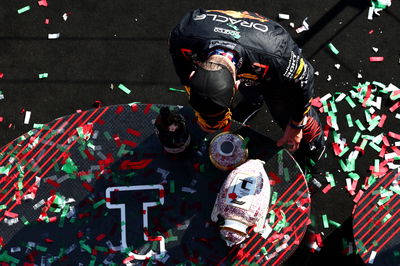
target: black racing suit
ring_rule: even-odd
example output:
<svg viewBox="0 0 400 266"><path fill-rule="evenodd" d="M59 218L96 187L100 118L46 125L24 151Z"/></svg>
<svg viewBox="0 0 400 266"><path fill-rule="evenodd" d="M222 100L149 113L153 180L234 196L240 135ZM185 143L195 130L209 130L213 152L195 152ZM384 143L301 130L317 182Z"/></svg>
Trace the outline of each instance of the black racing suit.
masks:
<svg viewBox="0 0 400 266"><path fill-rule="evenodd" d="M311 150L322 146L324 141L320 122L316 111L309 107L314 93L314 71L312 66L302 55L301 50L293 40L287 31L278 23L253 12L197 9L186 14L172 31L169 40L169 48L177 73L183 85L188 85L189 76L192 71L196 69L198 62L205 61L212 50L218 48L233 51L237 60L237 78L241 81L239 90L247 101L254 102L264 99L273 117L280 127L284 130L290 121L300 122L307 115L307 123L303 131L302 144L312 145Z"/></svg>

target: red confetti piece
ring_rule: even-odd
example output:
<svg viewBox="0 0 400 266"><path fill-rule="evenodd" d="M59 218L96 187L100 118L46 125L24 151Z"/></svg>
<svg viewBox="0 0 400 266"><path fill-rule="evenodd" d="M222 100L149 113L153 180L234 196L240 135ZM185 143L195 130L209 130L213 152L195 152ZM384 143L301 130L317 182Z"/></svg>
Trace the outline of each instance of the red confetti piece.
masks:
<svg viewBox="0 0 400 266"><path fill-rule="evenodd" d="M4 215L10 218L16 218L19 216L17 215L19 214L15 213L9 211L5 211Z"/></svg>
<svg viewBox="0 0 400 266"><path fill-rule="evenodd" d="M54 241L54 240L47 238L46 238L43 240L47 243L53 243Z"/></svg>
<svg viewBox="0 0 400 266"><path fill-rule="evenodd" d="M320 235L319 233L315 235L316 239L316 241L319 247L323 247L323 243L322 239L321 234Z"/></svg>
<svg viewBox="0 0 400 266"><path fill-rule="evenodd" d="M4 73L1 73L0 71L0 78L3 78L4 77Z"/></svg>
<svg viewBox="0 0 400 266"><path fill-rule="evenodd" d="M393 112L400 106L400 102L398 102L396 103L388 109L392 112Z"/></svg>
<svg viewBox="0 0 400 266"><path fill-rule="evenodd" d="M136 130L134 130L130 128L128 128L127 130L128 131L126 132L130 134L138 137L141 136L141 132L140 132Z"/></svg>
<svg viewBox="0 0 400 266"><path fill-rule="evenodd" d="M342 151L339 145L340 144L334 143L332 143L332 145L334 152L336 156L340 155Z"/></svg>
<svg viewBox="0 0 400 266"><path fill-rule="evenodd" d="M85 234L81 231L79 231L76 235L77 238L82 238L84 235Z"/></svg>
<svg viewBox="0 0 400 266"><path fill-rule="evenodd" d="M325 194L332 188L330 184L329 184L321 191Z"/></svg>
<svg viewBox="0 0 400 266"><path fill-rule="evenodd" d="M49 19L47 17L44 22L47 26L49 23Z"/></svg>
<svg viewBox="0 0 400 266"><path fill-rule="evenodd" d="M268 175L270 177L270 181L271 185L273 185L278 184L282 182L282 180L278 175L273 172L269 172ZM271 182L272 180L273 182L273 183Z"/></svg>
<svg viewBox="0 0 400 266"><path fill-rule="evenodd" d="M95 159L95 158L92 154L88 149L85 149L84 152L88 158L90 160L94 161Z"/></svg>
<svg viewBox="0 0 400 266"><path fill-rule="evenodd" d="M353 202L358 203L358 202L362 196L364 192L361 190L359 190L356 196L353 200Z"/></svg>
<svg viewBox="0 0 400 266"><path fill-rule="evenodd" d="M82 213L78 215L79 219L83 219L83 218L91 216L90 215L90 213L88 212L84 213Z"/></svg>
<svg viewBox="0 0 400 266"><path fill-rule="evenodd" d="M320 97L319 97L312 99L311 105L318 108L322 107L323 105L320 101Z"/></svg>
<svg viewBox="0 0 400 266"><path fill-rule="evenodd" d="M48 5L47 0L42 0L38 1L38 3L39 6L43 6L47 7Z"/></svg>
<svg viewBox="0 0 400 266"><path fill-rule="evenodd" d="M374 30L372 29L367 33L370 34L374 33Z"/></svg>
<svg viewBox="0 0 400 266"><path fill-rule="evenodd" d="M128 257L123 260L123 264L127 264L133 260L135 259L134 255L132 255Z"/></svg>
<svg viewBox="0 0 400 266"><path fill-rule="evenodd" d="M153 104L147 104L144 110L144 114L148 114L150 112L152 105Z"/></svg>
<svg viewBox="0 0 400 266"><path fill-rule="evenodd" d="M365 109L366 105L366 104L371 95L372 87L371 83L370 85L367 86L367 90L366 94L364 98L364 100L362 104L362 108L363 106Z"/></svg>
<svg viewBox="0 0 400 266"><path fill-rule="evenodd" d="M118 106L116 110L117 115L118 114L120 114L124 111L124 107L122 106Z"/></svg>
<svg viewBox="0 0 400 266"><path fill-rule="evenodd" d="M160 199L165 197L165 191L163 190L159 190L159 195Z"/></svg>
<svg viewBox="0 0 400 266"><path fill-rule="evenodd" d="M59 188L60 186L60 184L55 181L51 179L47 179L46 182L47 183L55 187L55 188Z"/></svg>
<svg viewBox="0 0 400 266"><path fill-rule="evenodd" d="M118 135L116 133L115 135L114 133L113 138L119 148L122 144L121 141Z"/></svg>
<svg viewBox="0 0 400 266"><path fill-rule="evenodd" d="M393 132L389 131L388 135L393 138L400 140L400 135Z"/></svg>
<svg viewBox="0 0 400 266"><path fill-rule="evenodd" d="M400 151L396 146L392 146L391 149L398 155L400 155Z"/></svg>
<svg viewBox="0 0 400 266"><path fill-rule="evenodd" d="M133 112L137 112L138 110L138 105L137 104L133 104L132 103L131 108Z"/></svg>
<svg viewBox="0 0 400 266"><path fill-rule="evenodd" d="M87 182L83 182L82 184L84 188L90 192L94 192L94 188L88 183Z"/></svg>
<svg viewBox="0 0 400 266"><path fill-rule="evenodd" d="M148 164L154 159L143 159L143 160L135 162L131 162L133 161L126 160L121 163L120 168L124 170L133 169L142 169L148 166Z"/></svg>
<svg viewBox="0 0 400 266"><path fill-rule="evenodd" d="M99 124L100 125L105 125L106 122L104 120L100 119L98 119L95 123Z"/></svg>
<svg viewBox="0 0 400 266"><path fill-rule="evenodd" d="M379 157L384 158L384 156L386 152L386 150L388 146L384 145L382 145L381 150L379 154Z"/></svg>
<svg viewBox="0 0 400 266"><path fill-rule="evenodd" d="M378 127L382 128L386 120L387 116L384 114L382 114L380 121L378 125Z"/></svg>
<svg viewBox="0 0 400 266"><path fill-rule="evenodd" d="M229 193L228 197L231 199L235 200L237 198L237 194L235 193Z"/></svg>
<svg viewBox="0 0 400 266"><path fill-rule="evenodd" d="M137 143L132 141L127 140L123 140L123 142L122 143L126 145L130 146L134 148L137 147Z"/></svg>
<svg viewBox="0 0 400 266"><path fill-rule="evenodd" d="M100 241L106 237L106 235L107 234L103 233L101 234L96 237L96 241Z"/></svg>
<svg viewBox="0 0 400 266"><path fill-rule="evenodd" d="M372 62L380 62L384 61L384 57L369 57L369 61Z"/></svg>

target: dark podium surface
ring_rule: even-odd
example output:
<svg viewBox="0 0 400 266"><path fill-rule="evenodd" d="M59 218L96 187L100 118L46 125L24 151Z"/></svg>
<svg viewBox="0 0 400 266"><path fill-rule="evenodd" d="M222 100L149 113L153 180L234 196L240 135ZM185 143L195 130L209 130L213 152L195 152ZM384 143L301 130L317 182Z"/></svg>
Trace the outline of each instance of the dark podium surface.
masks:
<svg viewBox="0 0 400 266"><path fill-rule="evenodd" d="M2 148L0 158L0 261L12 264L34 263L40 265L64 265L81 263L85 265L102 265L140 264L154 262L159 264L176 265L187 263L228 265L235 264L257 265L282 263L294 252L301 241L310 222L310 198L306 181L297 164L286 150L277 148L272 140L234 121L228 131L242 135L249 150L249 158L256 158L266 161L265 168L271 183L271 200L266 222L273 229L267 238L249 229L249 238L240 246L229 248L220 237L218 225L209 219L219 189L229 172L219 170L212 165L208 156L208 144L216 133L208 134L200 130L190 108L169 107L178 110L186 119L192 139L191 146L185 154L173 157L164 152L154 132L153 122L158 114L161 105L143 104L131 104L98 108L66 116L44 125L40 125Z"/></svg>
<svg viewBox="0 0 400 266"><path fill-rule="evenodd" d="M400 213L400 203L399 198L400 190L398 184L400 180L400 173L396 170L387 173L381 177L369 182L370 186L362 196L355 209L353 224L354 237L358 252L365 263L380 265L400 265L399 251L400 247L400 229L399 225Z"/></svg>

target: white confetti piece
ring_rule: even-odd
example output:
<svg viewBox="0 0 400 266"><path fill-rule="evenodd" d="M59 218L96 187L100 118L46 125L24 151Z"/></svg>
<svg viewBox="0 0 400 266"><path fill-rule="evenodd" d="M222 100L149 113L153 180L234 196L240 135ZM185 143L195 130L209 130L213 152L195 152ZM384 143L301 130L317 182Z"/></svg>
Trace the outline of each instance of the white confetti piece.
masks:
<svg viewBox="0 0 400 266"><path fill-rule="evenodd" d="M30 119L31 115L31 111L26 111L25 114L24 124L29 124Z"/></svg>
<svg viewBox="0 0 400 266"><path fill-rule="evenodd" d="M48 39L58 39L60 37L60 33L49 33L48 35Z"/></svg>
<svg viewBox="0 0 400 266"><path fill-rule="evenodd" d="M278 15L279 19L288 20L290 19L290 15L288 14L283 14L281 13Z"/></svg>

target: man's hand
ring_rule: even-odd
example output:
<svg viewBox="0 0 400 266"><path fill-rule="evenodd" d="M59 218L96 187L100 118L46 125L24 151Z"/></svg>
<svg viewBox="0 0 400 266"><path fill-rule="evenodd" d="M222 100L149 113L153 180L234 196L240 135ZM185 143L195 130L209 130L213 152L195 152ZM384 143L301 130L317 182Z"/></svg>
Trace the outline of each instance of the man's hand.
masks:
<svg viewBox="0 0 400 266"><path fill-rule="evenodd" d="M292 152L295 151L299 148L300 142L302 138L302 129L296 129L290 126L290 124L288 124L285 130L284 134L277 142L277 146L279 146L279 147L287 143L287 144L291 146L292 147L288 150Z"/></svg>

